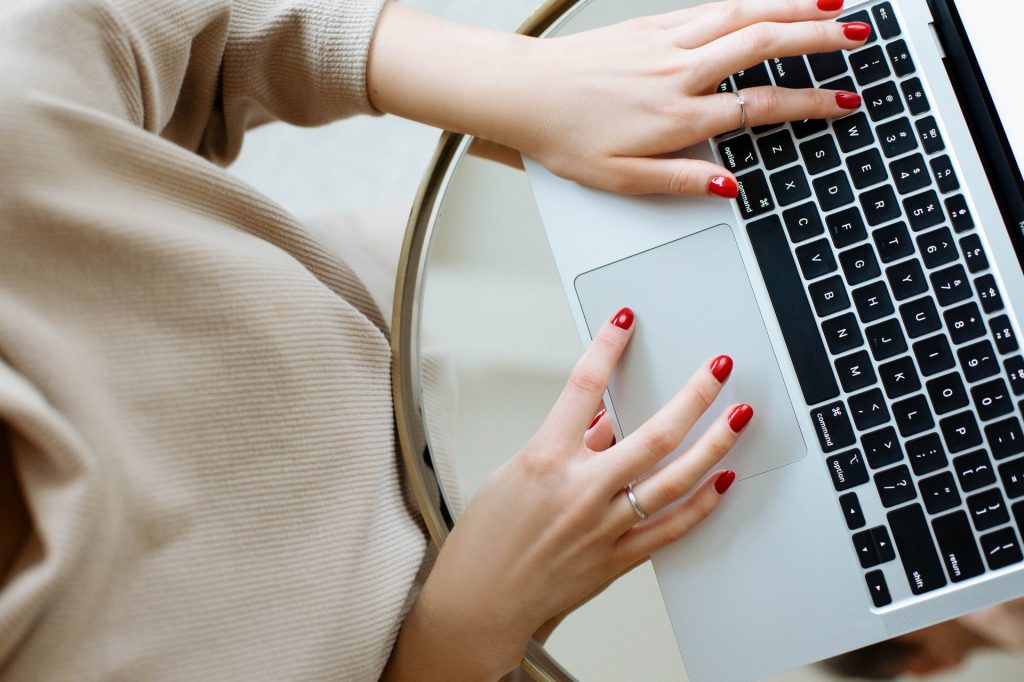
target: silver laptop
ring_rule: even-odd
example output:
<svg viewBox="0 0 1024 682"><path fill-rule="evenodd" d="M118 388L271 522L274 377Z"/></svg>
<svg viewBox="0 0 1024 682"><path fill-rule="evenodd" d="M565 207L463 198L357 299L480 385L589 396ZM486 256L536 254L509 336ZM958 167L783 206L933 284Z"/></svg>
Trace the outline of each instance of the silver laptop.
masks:
<svg viewBox="0 0 1024 682"><path fill-rule="evenodd" d="M958 0L848 1L842 20L868 21L875 28L870 42L858 50L752 66L721 84L724 91L766 84L783 72L788 82L861 92L863 109L835 122L809 121L731 133L682 153L724 164L739 177L739 200L615 196L560 179L527 158L529 176L580 334L586 341L614 311L629 305L640 323L605 399L621 435L631 432L668 399L703 360L723 352L733 357L737 367L719 402L748 401L758 413L751 428L725 462L740 478L722 507L690 536L654 556L654 566L689 676L697 682L753 680L927 626L1024 594L1024 363L1020 322L1024 311L1024 185L1015 158L1024 158L1024 120L1019 75L1022 53L1018 4Z"/></svg>

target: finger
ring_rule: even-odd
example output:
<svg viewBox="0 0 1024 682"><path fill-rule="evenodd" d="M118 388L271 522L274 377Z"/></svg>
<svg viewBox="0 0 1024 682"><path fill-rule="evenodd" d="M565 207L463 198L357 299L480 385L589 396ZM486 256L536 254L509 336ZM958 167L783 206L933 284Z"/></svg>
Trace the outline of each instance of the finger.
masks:
<svg viewBox="0 0 1024 682"><path fill-rule="evenodd" d="M720 11L722 2L712 2L692 7L644 17L642 20L648 22L651 27L663 29L675 29L697 18L704 14L711 12Z"/></svg>
<svg viewBox="0 0 1024 682"><path fill-rule="evenodd" d="M612 371L632 335L634 324L634 312L628 308L622 308L602 326L572 371L568 382L548 417L544 429L554 433L564 433L575 439L587 429L602 400Z"/></svg>
<svg viewBox="0 0 1024 682"><path fill-rule="evenodd" d="M611 420L603 408L598 414L591 426L584 435L584 445L593 452L602 452L612 446L615 441L615 435Z"/></svg>
<svg viewBox="0 0 1024 682"><path fill-rule="evenodd" d="M714 4L715 11L703 13L680 25L675 31L676 44L684 48L693 49L752 25L765 22L790 22L817 21L835 18L841 11L842 3L835 0L771 0L764 2L735 0Z"/></svg>
<svg viewBox="0 0 1024 682"><path fill-rule="evenodd" d="M857 93L822 89L790 89L767 86L742 90L747 128L789 121L839 118L847 115L861 106L862 99ZM703 108L703 117L696 124L700 134L711 138L735 128L736 122L740 117L736 93L706 96L703 101L709 105Z"/></svg>
<svg viewBox="0 0 1024 682"><path fill-rule="evenodd" d="M624 483L638 477L675 449L697 421L717 397L732 368L732 360L727 356L718 356L704 364L688 381L685 386L656 413L635 431L614 447L615 456L608 459L607 470L611 492L617 491Z"/></svg>
<svg viewBox="0 0 1024 682"><path fill-rule="evenodd" d="M658 518L632 528L617 541L615 552L621 555L623 561L640 561L662 548L679 540L715 511L735 479L735 471L722 471L707 479L686 501L667 511Z"/></svg>
<svg viewBox="0 0 1024 682"><path fill-rule="evenodd" d="M689 494L693 488L734 446L754 415L751 407L745 404L733 406L724 412L690 448L662 469L634 485L633 493L642 510L649 516L654 516ZM613 501L609 517L613 530L621 533L637 523L637 514L627 496L621 495Z"/></svg>
<svg viewBox="0 0 1024 682"><path fill-rule="evenodd" d="M620 157L614 161L613 170L616 174L615 184L610 188L621 194L665 194L681 196L717 196L723 198L735 198L738 193L738 185L734 175L720 166L704 161L687 159L632 157Z"/></svg>
<svg viewBox="0 0 1024 682"><path fill-rule="evenodd" d="M694 54L699 55L705 68L708 83L716 84L729 75L770 59L852 49L863 45L869 34L862 28L868 25L858 22L848 24L830 22L802 22L793 24L779 23L758 23L722 37L694 50Z"/></svg>

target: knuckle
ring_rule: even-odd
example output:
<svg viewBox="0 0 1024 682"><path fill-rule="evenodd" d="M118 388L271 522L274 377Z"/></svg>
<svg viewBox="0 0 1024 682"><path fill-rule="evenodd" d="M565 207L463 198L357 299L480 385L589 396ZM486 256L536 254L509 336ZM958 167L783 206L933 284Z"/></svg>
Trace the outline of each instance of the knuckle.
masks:
<svg viewBox="0 0 1024 682"><path fill-rule="evenodd" d="M601 376L593 369L583 364L575 369L570 377L570 385L575 389L586 394L600 392L604 391L604 384Z"/></svg>
<svg viewBox="0 0 1024 682"><path fill-rule="evenodd" d="M693 395L702 413L711 407L719 392L711 385L710 380L703 377L694 383L692 389Z"/></svg>
<svg viewBox="0 0 1024 682"><path fill-rule="evenodd" d="M751 53L759 56L767 54L772 48L775 41L776 31L770 24L760 23L748 27L745 31L744 41Z"/></svg>
<svg viewBox="0 0 1024 682"><path fill-rule="evenodd" d="M711 515L714 510L714 505L710 504L704 496L696 496L692 501L694 516L697 523L707 519Z"/></svg>
<svg viewBox="0 0 1024 682"><path fill-rule="evenodd" d="M781 95L778 90L771 88L766 88L758 91L756 106L762 120L766 122L777 120L780 116L783 107L783 103Z"/></svg>
<svg viewBox="0 0 1024 682"><path fill-rule="evenodd" d="M707 445L707 451L710 457L715 461L722 459L730 450L733 444L732 440L725 436L712 438Z"/></svg>
<svg viewBox="0 0 1024 682"><path fill-rule="evenodd" d="M685 166L680 166L673 169L669 176L668 193L674 195L684 195L689 194L692 186L692 174L689 168Z"/></svg>
<svg viewBox="0 0 1024 682"><path fill-rule="evenodd" d="M684 497L690 489L689 481L682 477L673 477L663 483L660 493L660 498L661 506L666 506L673 503Z"/></svg>
<svg viewBox="0 0 1024 682"><path fill-rule="evenodd" d="M674 449L676 444L674 435L664 428L647 428L644 433L642 440L647 450L653 453L662 454L666 454L670 452Z"/></svg>
<svg viewBox="0 0 1024 682"><path fill-rule="evenodd" d="M721 4L718 13L727 25L735 25L743 20L746 13L743 3L738 0L727 0Z"/></svg>

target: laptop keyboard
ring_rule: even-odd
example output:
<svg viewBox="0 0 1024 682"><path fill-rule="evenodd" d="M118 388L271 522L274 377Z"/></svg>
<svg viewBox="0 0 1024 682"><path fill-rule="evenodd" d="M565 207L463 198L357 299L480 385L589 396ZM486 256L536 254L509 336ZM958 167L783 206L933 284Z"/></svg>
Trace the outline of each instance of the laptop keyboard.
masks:
<svg viewBox="0 0 1024 682"><path fill-rule="evenodd" d="M970 210L956 166L891 3L884 1L843 17L841 21L864 21L875 28L868 43L857 51L772 60L730 77L719 88L725 92L764 84L858 91L865 101L861 111L834 121L805 121L740 131L717 141L720 159L740 180L738 205L796 371L825 460L874 604L880 608L893 602L884 569L889 562L900 562L911 594L919 595L1024 561L1019 531L1024 531L1024 357ZM866 499L886 512L869 524L864 512Z"/></svg>

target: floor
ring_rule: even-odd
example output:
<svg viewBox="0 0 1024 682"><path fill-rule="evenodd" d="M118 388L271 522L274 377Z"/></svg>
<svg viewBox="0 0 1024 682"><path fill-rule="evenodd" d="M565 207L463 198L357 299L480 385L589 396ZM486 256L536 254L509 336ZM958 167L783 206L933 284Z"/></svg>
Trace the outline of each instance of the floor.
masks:
<svg viewBox="0 0 1024 682"><path fill-rule="evenodd" d="M236 174L306 222L327 226L338 216L377 216L371 229L380 230L387 257L397 258L405 222L416 191L438 139L437 130L391 117L361 117L313 130L304 130L274 124L250 133L243 153L232 169ZM575 617L580 622L551 642L559 658L583 681L635 679L636 659L615 648L614 640L608 647L600 646L610 634L597 626L587 635L587 624L628 620L628 627L667 664L649 669L643 679L677 679L678 655L671 640L662 640L664 612L647 619L638 618L628 598L629 585L613 591L602 603ZM505 30L512 30L535 8L535 0L406 0L408 4L448 18ZM999 655L978 656L957 675L935 679L945 682L967 681L1008 682L1024 678L1021 660ZM780 682L813 682L830 678L810 667L775 678ZM481 401L478 409L498 410L502 403ZM654 584L650 574L629 576L629 580ZM487 367L481 367L475 379L487 378ZM608 658L594 653L603 649L613 652ZM630 655L648 655L642 647ZM644 636L645 626L652 629L649 638ZM454 277L453 288L460 282Z"/></svg>

